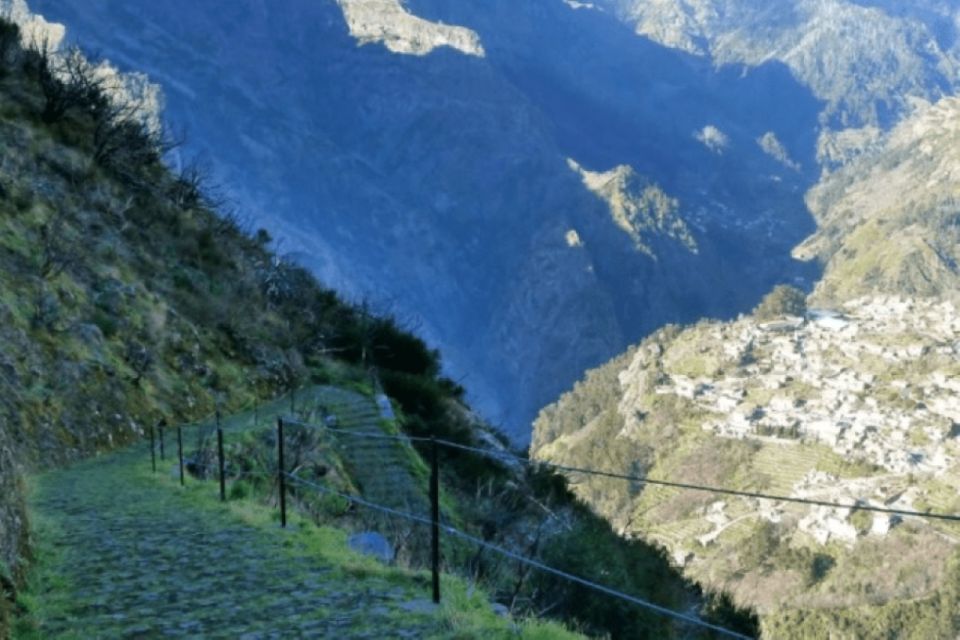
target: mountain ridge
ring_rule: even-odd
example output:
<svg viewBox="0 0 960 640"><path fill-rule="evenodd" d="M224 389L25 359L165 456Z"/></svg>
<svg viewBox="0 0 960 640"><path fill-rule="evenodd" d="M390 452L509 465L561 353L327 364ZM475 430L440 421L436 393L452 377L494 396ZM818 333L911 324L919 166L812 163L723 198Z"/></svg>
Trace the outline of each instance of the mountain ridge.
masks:
<svg viewBox="0 0 960 640"><path fill-rule="evenodd" d="M858 0L794 0L776 6L752 0L661 0L653 3L634 0L603 0L599 3L636 28L637 33L674 47L711 59L716 65L738 62L753 65L773 59L782 61L828 105L822 116L831 128L859 128L870 124L888 128L909 110L907 96L935 100L958 89L957 10L947 2L927 0L906 4L884 0L862 2Z"/></svg>
<svg viewBox="0 0 960 640"><path fill-rule="evenodd" d="M481 59L444 46L422 56L396 55L378 43L357 46L339 5L331 0L306 5L288 0L283 12L248 0L215 15L178 5L146 5L134 16L129 5L103 0L84 9L49 0L36 0L34 6L113 59L148 71L165 85L169 118L189 127L206 153L220 159L216 174L244 212L283 241L283 247L338 289L412 319L431 343L443 347L451 377L470 379L475 406L524 441L528 419L585 368L611 357L627 343L667 321L688 320L705 313L730 317L754 304L777 281L810 276L810 268L791 259L789 249L813 227L800 195L815 174L813 129L819 107L780 65L716 71L694 58L642 40L612 18L543 0L527 5L499 2L475 6L410 1L404 10L432 24L457 25L477 33L486 55ZM589 167L631 166L679 201L679 214L692 228L701 251L695 255L672 243L656 243L657 264L627 241L597 199L567 167L567 157ZM612 314L595 322L613 328L607 339L587 336L577 353L552 354L548 342L574 342L599 311ZM807 173L799 175L762 151L755 140L771 130ZM561 283L587 277L606 302L578 318L585 308ZM695 138L707 124L722 130L737 152L717 156ZM562 316L541 305L529 308L531 315L554 319L550 327L509 313L535 300L554 301L569 312ZM537 374L506 372L502 362L537 362ZM584 247L572 252L564 237L569 229L577 230ZM670 292L676 288L691 290L687 304ZM594 263L593 275L580 272L585 255ZM795 118L775 121L771 114L786 109ZM238 70L231 77L212 72L211 66ZM661 103L677 103L665 122ZM552 252L546 263L525 257ZM129 37L109 27L121 20ZM536 271L550 263L557 276ZM605 41L618 55L596 47ZM186 71L173 81L172 68Z"/></svg>

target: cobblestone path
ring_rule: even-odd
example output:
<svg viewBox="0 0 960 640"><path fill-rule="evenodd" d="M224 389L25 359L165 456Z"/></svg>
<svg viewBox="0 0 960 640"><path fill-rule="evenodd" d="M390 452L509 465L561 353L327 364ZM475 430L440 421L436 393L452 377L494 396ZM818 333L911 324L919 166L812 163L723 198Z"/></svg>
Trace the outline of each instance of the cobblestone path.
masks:
<svg viewBox="0 0 960 640"><path fill-rule="evenodd" d="M248 524L224 506L198 500L148 474L145 451L123 452L38 478L31 508L43 525L45 574L56 577L56 586L39 595L48 614L40 623L41 637L48 638L359 638L422 638L444 636L441 621L423 601L427 589L416 581L376 576L348 576L306 549L294 532Z"/></svg>

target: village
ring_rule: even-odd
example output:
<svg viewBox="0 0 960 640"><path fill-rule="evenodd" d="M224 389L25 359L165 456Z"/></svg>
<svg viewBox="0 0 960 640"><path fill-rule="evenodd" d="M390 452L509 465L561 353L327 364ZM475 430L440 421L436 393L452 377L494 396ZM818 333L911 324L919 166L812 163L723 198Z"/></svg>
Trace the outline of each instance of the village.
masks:
<svg viewBox="0 0 960 640"><path fill-rule="evenodd" d="M857 300L839 309L814 309L803 318L789 317L763 323L748 317L732 323L708 325L697 341L701 345L721 345L724 365L712 374L693 376L681 366L671 368L669 357L653 390L657 396L674 395L691 403L702 417L702 428L720 437L754 441L767 445L794 447L824 444L845 460L859 461L875 471L864 478L844 479L813 469L792 487L791 496L913 511L923 494L914 479L937 479L952 471L960 455L960 316L952 303L882 297ZM812 507L797 526L823 545L835 539L852 545L861 535L886 535L902 518L876 513L870 526L857 528L850 521L853 508ZM737 519L751 517L779 523L784 505L756 499L746 515L727 516L727 502L716 501L703 516L715 529L699 537L700 544L710 544Z"/></svg>

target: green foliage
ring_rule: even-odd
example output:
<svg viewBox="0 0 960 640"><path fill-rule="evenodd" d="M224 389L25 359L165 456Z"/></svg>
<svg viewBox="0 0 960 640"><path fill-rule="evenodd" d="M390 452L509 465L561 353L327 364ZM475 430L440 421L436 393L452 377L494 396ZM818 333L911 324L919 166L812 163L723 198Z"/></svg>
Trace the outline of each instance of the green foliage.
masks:
<svg viewBox="0 0 960 640"><path fill-rule="evenodd" d="M850 522L857 530L861 535L869 532L872 527L873 521L873 513L868 511L854 509L850 516Z"/></svg>
<svg viewBox="0 0 960 640"><path fill-rule="evenodd" d="M116 316L101 309L95 309L93 317L93 322L101 331L106 339L114 338L120 328L118 320Z"/></svg>
<svg viewBox="0 0 960 640"><path fill-rule="evenodd" d="M810 567L810 583L814 584L822 581L835 565L836 562L831 555L820 553L814 554Z"/></svg>
<svg viewBox="0 0 960 640"><path fill-rule="evenodd" d="M761 302L754 311L754 315L760 320L770 320L786 316L794 316L803 317L807 312L806 295L799 289L789 285L777 285Z"/></svg>
<svg viewBox="0 0 960 640"><path fill-rule="evenodd" d="M774 638L818 638L825 637L877 639L898 638L908 640L926 640L930 638L953 638L960 627L960 615L955 604L960 600L960 571L958 567L958 556L954 554L947 569L948 575L943 588L933 596L919 599L878 603L867 610L837 607L802 610L785 610L763 618L763 636ZM802 635L798 635L798 630L802 630Z"/></svg>
<svg viewBox="0 0 960 640"><path fill-rule="evenodd" d="M746 608L739 607L726 592L718 594L712 594L707 597L707 604L704 610L707 616L714 624L750 637L759 637L760 621L756 613Z"/></svg>
<svg viewBox="0 0 960 640"><path fill-rule="evenodd" d="M608 523L584 508L577 516L576 524L570 529L553 538L544 554L547 563L570 573L674 610L683 610L688 595L683 584L668 577L672 571L664 553L641 541L623 539L614 532ZM661 638L673 636L676 631L673 621L649 610L578 585L539 575L534 580L556 597L562 598L563 606L591 633L611 633L613 638ZM727 595L710 595L703 611L709 621L749 634L757 634L757 619L751 612L737 608ZM697 629L686 629L686 633L695 633Z"/></svg>
<svg viewBox="0 0 960 640"><path fill-rule="evenodd" d="M598 416L617 404L619 400L618 394L619 384L617 377L619 373L632 359L635 353L635 347L606 364L588 372L583 380L576 383L573 390L564 394L558 403L544 409L536 420L534 427L532 450L536 450L543 444L555 441L559 437L577 432Z"/></svg>
<svg viewBox="0 0 960 640"><path fill-rule="evenodd" d="M756 567L772 568L774 557L779 545L779 535L775 524L765 521L751 533L751 534L739 547L738 566L745 572Z"/></svg>
<svg viewBox="0 0 960 640"><path fill-rule="evenodd" d="M421 338L400 329L393 318L381 318L376 321L373 331L374 360L379 367L389 370L432 378L436 378L440 372L440 356L438 351L429 349Z"/></svg>
<svg viewBox="0 0 960 640"><path fill-rule="evenodd" d="M609 526L598 520L578 522L574 529L552 541L544 556L544 560L551 565L583 578L607 585L615 585L623 591L642 598L651 598L661 605L676 609L680 604L680 593L662 591L658 573L666 567L666 560L644 549L645 553L631 553L630 543L611 545ZM563 599L564 605L595 634L606 627L618 637L633 630L629 637L661 638L669 636L670 622L666 619L640 607L596 592L586 587L573 583L558 584L550 578L538 576L533 579Z"/></svg>
<svg viewBox="0 0 960 640"><path fill-rule="evenodd" d="M231 500L242 500L248 498L251 493L251 488L249 484L242 480L238 480L231 483L228 494L228 498Z"/></svg>

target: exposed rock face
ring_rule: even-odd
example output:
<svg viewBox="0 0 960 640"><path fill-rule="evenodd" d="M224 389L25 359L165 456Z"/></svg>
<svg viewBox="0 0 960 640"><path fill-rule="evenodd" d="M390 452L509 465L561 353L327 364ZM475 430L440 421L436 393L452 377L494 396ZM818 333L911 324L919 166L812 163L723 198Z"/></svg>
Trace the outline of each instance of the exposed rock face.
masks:
<svg viewBox="0 0 960 640"><path fill-rule="evenodd" d="M478 35L469 29L430 22L413 15L404 9L399 0L338 0L351 34L362 43L382 42L390 51L406 54L425 55L439 47L450 47L465 54L483 57L484 51Z"/></svg>
<svg viewBox="0 0 960 640"><path fill-rule="evenodd" d="M757 139L758 144L764 152L780 162L787 167L796 170L802 169L799 164L792 160L788 151L779 140L774 132L767 132Z"/></svg>
<svg viewBox="0 0 960 640"><path fill-rule="evenodd" d="M206 3L99 0L82 6L53 0L35 0L35 9L66 23L81 41L126 67L145 71L165 87L170 121L188 126L193 149L208 151L231 198L330 285L406 318L443 351L449 373L470 389L474 405L523 440L534 413L587 368L600 363L666 321L688 321L706 314L726 318L752 306L774 283L816 273L789 257L789 250L813 229L801 195L814 175L789 171L755 144L758 137L772 130L792 156L812 170L818 104L783 68L715 69L641 38L610 15L552 0L471 2L239 1L217 6ZM630 166L638 178L612 190L623 195L620 221L566 164L569 157L594 170ZM729 150L717 155L694 138L709 123L728 136Z"/></svg>

